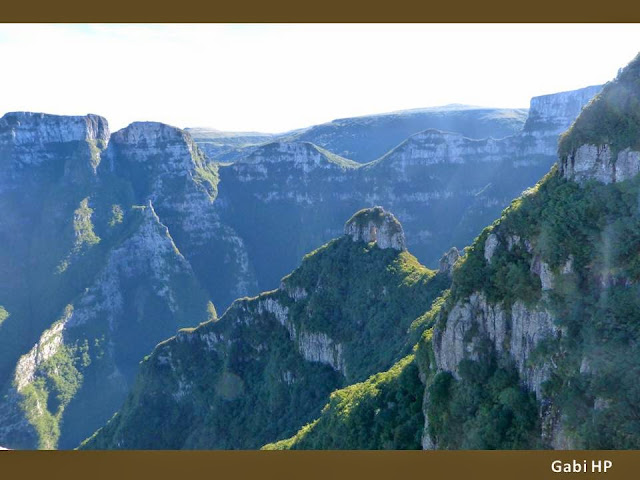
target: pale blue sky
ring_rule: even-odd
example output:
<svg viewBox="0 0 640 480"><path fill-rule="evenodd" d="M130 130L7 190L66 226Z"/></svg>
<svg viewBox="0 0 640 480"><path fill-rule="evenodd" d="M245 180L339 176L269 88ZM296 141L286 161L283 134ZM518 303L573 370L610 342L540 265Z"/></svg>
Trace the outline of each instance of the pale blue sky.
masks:
<svg viewBox="0 0 640 480"><path fill-rule="evenodd" d="M640 49L640 25L486 25L421 25L273 25L20 25L0 25L0 58L2 62L0 112L24 110L61 114L97 113L106 117L114 131L136 120L160 121L181 127L206 126L226 130L283 131L350 116L455 103L503 107L527 107L531 96L573 89L610 80Z"/></svg>

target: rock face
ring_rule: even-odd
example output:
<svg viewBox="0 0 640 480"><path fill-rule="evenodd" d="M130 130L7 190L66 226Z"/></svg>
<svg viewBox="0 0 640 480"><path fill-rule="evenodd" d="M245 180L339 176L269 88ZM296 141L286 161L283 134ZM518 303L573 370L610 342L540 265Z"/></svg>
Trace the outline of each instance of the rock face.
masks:
<svg viewBox="0 0 640 480"><path fill-rule="evenodd" d="M355 242L362 241L366 243L375 242L380 249L391 248L400 251L406 250L404 234L401 223L390 213L386 212L381 206L371 208L362 210L356 213L345 225L345 235L348 235Z"/></svg>
<svg viewBox="0 0 640 480"><path fill-rule="evenodd" d="M104 118L94 115L71 117L25 112L6 113L0 120L0 167L2 171L0 178L0 194L32 187L39 183L63 180L69 183L81 183L95 176L97 166L100 162L100 153L106 146L110 136L108 124Z"/></svg>
<svg viewBox="0 0 640 480"><path fill-rule="evenodd" d="M577 90L534 97L531 99L528 117L523 130L530 133L543 131L549 134L553 134L557 135L565 131L575 119L585 105L602 90L603 85L596 85Z"/></svg>
<svg viewBox="0 0 640 480"><path fill-rule="evenodd" d="M74 117L25 112L6 113L0 120L0 143L7 148L10 144L12 161L24 166L33 165L39 165L56 157L56 152L50 150L50 144L63 144L73 142L88 142L92 143L103 142L105 146L109 139L110 134L107 121L102 117L95 115L80 116Z"/></svg>
<svg viewBox="0 0 640 480"><path fill-rule="evenodd" d="M613 155L611 145L583 145L560 162L560 169L563 177L581 184L591 179L606 184L620 182L635 177L640 171L640 152L627 148Z"/></svg>
<svg viewBox="0 0 640 480"><path fill-rule="evenodd" d="M171 335L177 327L189 325L195 319L206 320L207 295L199 287L189 264L177 249L166 226L162 225L151 204L125 214L132 217L128 222L135 230L107 255L104 268L98 273L94 281L74 303L68 305L62 317L44 332L34 347L18 361L7 397L11 399L0 411L0 433L3 443L22 448L71 448L106 421L123 401L136 372L139 359L157 343L157 339ZM62 423L64 418L64 429L47 429L42 425ZM53 400L61 398L59 388L64 392L64 400ZM186 288L190 290L187 297L182 291Z"/></svg>
<svg viewBox="0 0 640 480"><path fill-rule="evenodd" d="M73 448L114 413L127 393L141 358L159 341L175 333L176 329L206 320L215 310L210 299L227 302L254 289L251 268L241 239L220 221L213 205L217 192L217 168L206 164L195 143L180 129L156 123L137 123L110 136L106 121L99 116L67 117L23 113L5 115L0 122L0 211L0 237L7 247L5 254L0 253L0 304L3 308L0 338L0 380L6 400L0 403L0 440L11 448Z"/></svg>
<svg viewBox="0 0 640 480"><path fill-rule="evenodd" d="M8 400L0 405L0 443L12 447L72 447L95 426L85 420L87 416L99 422L111 415L128 390L143 355L178 327L197 324L218 306L227 306L234 298L276 287L306 252L343 232L343 222L352 212L378 204L396 213L404 228L391 216L375 208L346 229L349 248L363 250L350 239L376 243L364 250L403 259L407 246L436 266L439 254L452 245L465 246L514 196L537 180L550 164L549 145L556 141L556 133L530 125L521 133L494 140L521 128L523 111L499 120L483 117L506 112L457 109L428 113L434 118L457 118L456 122L428 124L415 132L434 127L459 133L430 130L411 138L387 136L374 148L388 151L390 138L397 147L370 164L360 165L306 142L301 131L268 144L254 145L232 164L209 163L187 132L159 123L139 122L111 135L103 117L68 117L23 113L6 114L0 121L0 242L7 247L0 254L0 381ZM322 329L312 322L304 325L279 323L290 357L339 381L360 378L364 367L354 361L354 347L338 328ZM406 114L387 118L332 124L329 137L316 128L314 135L325 146L342 144L339 153L350 151L352 133L407 120ZM283 309L329 301L312 297L323 285L285 284L278 302ZM237 379L246 371L236 368L219 377L221 397L232 397L245 389ZM404 342L403 334L367 330L364 317L352 321L372 341ZM367 305L390 292L378 284L369 291L358 291ZM301 378L292 365L277 373L290 388ZM386 367L391 360L374 348L370 368ZM172 398L184 398L191 384L179 377ZM247 322L256 315L279 322L277 314L266 310L244 316L233 310ZM212 334L201 341L233 348ZM483 133L488 125L502 125L494 136ZM549 286L547 271L540 269L541 282ZM259 342L246 346L259 352L265 346ZM174 341L179 344L192 336L183 334ZM243 355L229 355L241 365ZM366 318L378 318L372 309ZM281 390L269 391L277 399Z"/></svg>
<svg viewBox="0 0 640 480"><path fill-rule="evenodd" d="M233 229L223 222L214 203L217 197L218 179L217 167L206 163L202 153L187 133L174 127L153 122L137 122L120 131L113 134L109 148L105 153L104 167L101 172L105 177L110 176L125 179L133 185L136 201L143 204L151 201L162 220L168 227L175 242L192 265L200 280L214 301L220 305L227 305L236 298L256 291L256 282L244 242Z"/></svg>
<svg viewBox="0 0 640 480"><path fill-rule="evenodd" d="M623 256L612 255L611 238L617 239L617 248L636 250L635 240L627 236L623 226L637 223L637 185L598 187L593 181L611 185L635 177L640 169L638 138L640 55L588 104L559 143L559 167L556 173L546 177L539 186L520 198L516 208L510 209L475 241L467 258L456 271L451 292L434 327L432 347L436 366L430 365L431 371L450 372L457 381L470 386L474 381L464 378L463 361L469 360L496 369L505 363L513 365L518 375L516 386L535 394L538 412L537 441L545 448L635 448L638 444L638 424L624 407L627 398L634 395L634 375L626 373L637 369L636 334L624 328L635 316L625 309L636 304L637 290L630 278L636 275ZM534 100L524 134L540 124L547 124L552 131L558 127L542 111L551 111L554 118L568 118L561 112L583 103L583 99L569 97L552 108L548 97ZM423 448L443 447L429 432L438 432L428 417L433 400L428 385L424 400L425 423ZM575 181L583 185L572 196L568 195L565 180ZM568 232L591 238L578 241L566 237ZM615 340L610 331L626 331ZM617 204L612 200L626 195L627 199ZM594 207L577 215L587 205ZM589 197L597 193L599 202ZM546 217L549 207L553 213Z"/></svg>
<svg viewBox="0 0 640 480"><path fill-rule="evenodd" d="M457 248L453 247L444 254L440 260L439 265L439 272L443 272L447 274L451 278L453 274L453 269L455 264L461 256Z"/></svg>
<svg viewBox="0 0 640 480"><path fill-rule="evenodd" d="M559 143L559 157L558 164L561 175L565 178L583 184L591 179L605 184L620 182L634 177L640 170L640 114L637 107L640 97L638 82L640 63L636 57L628 66L621 70L615 80L606 84L600 93L585 109L583 113L562 137Z"/></svg>
<svg viewBox="0 0 640 480"><path fill-rule="evenodd" d="M257 310L260 313L267 312L273 314L280 324L286 328L289 333L290 340L295 343L297 351L307 361L320 363L331 366L331 368L346 377L347 373L343 350L343 345L335 341L323 332L311 332L297 329L290 315L289 308L280 304L279 300L269 297L258 303ZM291 297L294 301L297 298Z"/></svg>
<svg viewBox="0 0 640 480"><path fill-rule="evenodd" d="M109 138L107 121L98 116L70 117L30 113L7 113L0 121L0 240L4 248L0 256L0 303L11 315L3 322L0 337L0 385L8 382L19 358L33 346L43 331L51 326L53 319L58 318L69 298L61 299L60 291L68 287L67 295L77 294L77 287L68 283L62 274L64 260L75 258L86 250L97 240L87 228L83 230L82 225L91 225L87 195L96 185L96 171Z"/></svg>
<svg viewBox="0 0 640 480"><path fill-rule="evenodd" d="M539 280L540 299L536 301L517 299L509 301L489 301L486 292L478 290L457 299L438 313L441 317L434 328L432 345L436 371L452 373L455 378L460 380L459 367L464 360L486 362L488 352L493 352L497 358L506 359L514 365L522 385L529 391L534 393L539 404L541 421L543 425L542 442L554 448L563 445L568 448L575 444L563 437L560 416L542 387L557 367L553 356L542 356L537 353L543 343L560 341L567 332L559 326L558 316L550 306L549 296L555 285L557 275L570 275L573 271L573 259L569 258L563 267L553 271L535 250L538 238L526 238L497 225L483 240L484 244L475 255L483 259L488 269L501 249L520 256L528 274L533 275ZM437 442L430 436L428 419L426 414L430 400L427 389L423 402L425 413L425 425L422 437L423 449L439 448ZM488 284L493 280L486 278ZM456 282L454 277L454 292Z"/></svg>
<svg viewBox="0 0 640 480"><path fill-rule="evenodd" d="M456 303L447 316L445 329L435 331L434 352L439 370L452 372L457 377L459 363L465 359L477 360L478 341L484 338L488 338L497 352L506 354L514 360L520 375L528 389L536 393L538 399L542 398L541 384L549 378L549 366L543 362L537 365L530 360L534 350L542 340L553 338L560 334L552 313L538 306L529 307L521 301L516 301L509 311L501 305L490 305L482 293L476 292L463 302Z"/></svg>

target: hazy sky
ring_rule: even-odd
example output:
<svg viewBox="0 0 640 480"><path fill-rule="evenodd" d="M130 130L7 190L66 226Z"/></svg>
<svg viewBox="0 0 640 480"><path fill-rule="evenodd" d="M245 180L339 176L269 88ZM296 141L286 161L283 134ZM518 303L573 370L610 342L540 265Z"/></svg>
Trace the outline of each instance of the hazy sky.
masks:
<svg viewBox="0 0 640 480"><path fill-rule="evenodd" d="M223 130L283 131L344 117L452 103L505 107L527 107L531 96L573 89L608 81L640 51L640 24L630 25L440 25L133 25L0 25L0 116L8 111L25 110L61 114L96 113L107 117L113 131L139 119L159 121L182 127L207 126Z"/></svg>

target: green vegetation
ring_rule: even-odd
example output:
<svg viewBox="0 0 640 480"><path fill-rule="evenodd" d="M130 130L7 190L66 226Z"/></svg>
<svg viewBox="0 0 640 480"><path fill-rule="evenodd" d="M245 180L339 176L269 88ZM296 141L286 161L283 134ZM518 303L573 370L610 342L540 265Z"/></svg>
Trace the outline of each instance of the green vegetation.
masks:
<svg viewBox="0 0 640 480"><path fill-rule="evenodd" d="M449 279L424 267L408 252L399 252L393 249L379 249L377 245L351 241L347 236L327 244L306 256L298 269L282 280L287 289L303 289L310 293L309 297L297 302L282 301L290 307L290 316L297 328L323 333L345 345L344 355L347 365L347 382L362 381L376 371L382 371L411 351L413 344L407 343L407 332L413 321L427 310L432 302L449 283Z"/></svg>
<svg viewBox="0 0 640 480"><path fill-rule="evenodd" d="M407 332L412 323L449 284L448 278L426 269L411 254L354 241L345 236L326 244L305 257L300 267L282 280L282 288L256 297L237 300L218 321L207 322L194 329L184 329L175 337L160 344L144 362L134 390L117 416L83 444L83 448L258 448L272 441L291 436L303 425L318 417L331 392L350 383L362 381L378 371L384 371L411 352L412 345L407 342ZM403 448L414 448L419 439L413 428L421 422L419 380L416 367L411 360L404 360L386 374L380 374L364 384L366 398L373 390L383 392L371 401L386 405L394 401L398 404L393 411L378 418L379 448L389 448L390 442ZM323 353L331 349L331 345L339 345L344 371ZM427 321L413 326L416 337L430 325ZM339 403L350 402L349 398L333 398ZM391 426L395 419L403 424L397 428ZM363 403L361 408L368 410L372 405ZM302 338L317 339L306 344Z"/></svg>
<svg viewBox="0 0 640 480"><path fill-rule="evenodd" d="M124 217L124 213L121 206L117 204L113 204L111 210L112 214L110 219L109 222L109 226L112 227L122 223Z"/></svg>
<svg viewBox="0 0 640 480"><path fill-rule="evenodd" d="M422 395L425 388L420 381L413 355L409 355L397 363L388 371L374 375L367 380L333 392L319 419L305 426L293 437L262 447L267 450L302 449L421 449L421 436L424 419L422 413Z"/></svg>
<svg viewBox="0 0 640 480"><path fill-rule="evenodd" d="M81 201L79 208L75 210L74 215L73 226L75 237L74 252L80 251L83 247L97 244L101 239L94 233L94 228L91 219L94 210L89 207L89 198L87 197Z"/></svg>
<svg viewBox="0 0 640 480"><path fill-rule="evenodd" d="M60 428L63 412L80 387L83 377L80 368L86 368L91 361L88 353L89 347L87 340L71 345L60 344L56 346L52 344L62 341L61 334L54 334L47 339L49 344L38 345L38 350L55 349L55 353L38 365L34 379L20 390L21 400L21 407L24 411L27 419L36 430L39 442L38 449L56 449L60 435ZM68 317L72 314L73 308L69 305L64 315ZM52 329L56 328L57 324L53 324Z"/></svg>
<svg viewBox="0 0 640 480"><path fill-rule="evenodd" d="M91 167L95 170L98 166L100 162L100 156L101 150L105 148L104 141L100 139L101 140L87 140L87 144L89 149L90 155L90 161Z"/></svg>
<svg viewBox="0 0 640 480"><path fill-rule="evenodd" d="M211 301L207 301L207 321L217 321L218 319L218 315L216 310L215 307Z"/></svg>
<svg viewBox="0 0 640 480"><path fill-rule="evenodd" d="M10 316L9 312L1 305L0 306L0 326L2 326L3 322Z"/></svg>
<svg viewBox="0 0 640 480"><path fill-rule="evenodd" d="M198 186L204 189L212 200L217 197L219 178L217 165L205 163L203 159L200 159L200 163L196 166L195 171L194 180Z"/></svg>
<svg viewBox="0 0 640 480"><path fill-rule="evenodd" d="M618 151L630 147L636 150L640 149L640 53L631 63L621 70L614 82L607 83L601 92L585 109L569 130L562 136L559 145L559 155L565 158L583 144L605 145L611 145L615 159Z"/></svg>
<svg viewBox="0 0 640 480"><path fill-rule="evenodd" d="M490 301L508 306L516 300L532 303L541 300L539 282L530 271L529 265L534 254L550 266L554 275L554 286L546 301L566 333L559 339L543 342L531 361L544 361L552 358L555 365L551 379L543 387L555 410L563 413L568 434L579 448L638 448L640 425L635 407L640 401L640 393L632 380L640 369L640 357L636 352L640 334L640 269L640 243L639 178L610 185L590 182L583 186L561 179L555 169L533 189L512 203L499 220L480 235L454 273L452 293L443 306L441 320L455 302L475 291L484 291ZM458 397L474 391L476 377L488 385L494 380L484 369L491 363L474 366L473 375L463 375L460 383L442 377L432 404L434 434L440 437L439 444L447 448L509 448L527 445L525 431L533 426L527 418L513 418L516 435L508 429L502 437L488 440L481 435L474 440L466 434L473 428L462 421L472 410L478 431L495 431L492 416L482 415L484 402L494 405L501 394L498 390L473 405L463 402L459 415L455 414ZM489 233L498 236L498 246L490 264L484 260L484 246ZM508 252L508 238L514 235L531 242L531 253L521 244ZM506 378L511 389L518 384L517 378L507 371L500 374L500 386Z"/></svg>
<svg viewBox="0 0 640 480"><path fill-rule="evenodd" d="M494 357L480 361L463 360L459 365L460 381L456 380L449 372L441 372L435 375L428 389L429 395L428 408L429 434L439 449L529 449L537 447L540 440L540 428L538 424L538 406L534 394L526 391L520 384L516 370L507 363L501 366Z"/></svg>

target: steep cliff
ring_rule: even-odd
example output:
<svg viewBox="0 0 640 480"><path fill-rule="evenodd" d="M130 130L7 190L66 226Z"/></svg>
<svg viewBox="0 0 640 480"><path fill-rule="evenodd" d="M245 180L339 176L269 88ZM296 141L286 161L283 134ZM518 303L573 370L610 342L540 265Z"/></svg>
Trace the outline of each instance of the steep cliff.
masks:
<svg viewBox="0 0 640 480"><path fill-rule="evenodd" d="M7 381L18 357L28 349L66 304L60 291L79 292L78 286L66 282L67 274L65 266L74 266L84 254L91 250L98 240L91 230L89 197L96 184L96 170L109 137L108 125L103 118L91 115L84 117L67 117L30 113L7 113L0 121L0 240L3 247L0 256L0 300L4 312L0 326L0 386Z"/></svg>
<svg viewBox="0 0 640 480"><path fill-rule="evenodd" d="M5 115L0 123L0 208L3 220L0 224L0 238L6 247L0 255L0 386L0 437L7 446L25 448L71 448L114 414L125 397L143 355L159 341L182 327L203 321L216 313L210 299L228 301L247 290L241 287L250 275L243 275L238 264L247 264L240 241L211 214L217 180L215 168L204 164L195 144L182 131L162 124L135 124L110 136L106 121L98 116L66 117L23 113ZM201 263L216 245L220 264L232 264L234 273L221 278ZM190 253L187 259L179 248ZM224 285L214 296L217 285Z"/></svg>
<svg viewBox="0 0 640 480"><path fill-rule="evenodd" d="M178 247L192 265L196 274L214 302L219 305L227 305L236 298L255 291L257 287L244 242L233 229L221 221L214 204L216 199L219 179L217 166L206 163L201 152L188 133L174 127L152 122L137 122L113 134L100 173L107 178L114 177L132 186L135 202L143 204L151 200L163 223L168 227Z"/></svg>
<svg viewBox="0 0 640 480"><path fill-rule="evenodd" d="M640 170L640 90L638 79L640 68L636 59L619 74L615 81L607 84L602 91L589 105L580 117L562 137L559 147L560 163L560 172L563 177L583 183L592 180L607 183L620 182L634 177Z"/></svg>
<svg viewBox="0 0 640 480"><path fill-rule="evenodd" d="M544 135L557 135L565 132L575 119L584 106L590 102L602 89L603 85L596 85L577 90L538 96L531 99L528 116L523 129L525 133L529 133L533 135L540 135L540 132L544 132ZM555 155L557 146L555 143L549 146L553 149L551 153Z"/></svg>
<svg viewBox="0 0 640 480"><path fill-rule="evenodd" d="M105 422L122 403L137 369L139 359L157 343L157 339L171 335L179 327L207 319L208 298L195 279L191 267L175 246L167 230L150 205L125 211L122 223L113 237L105 240L112 243L93 282L65 308L62 316L43 332L36 344L17 362L11 383L0 406L0 436L5 444L18 448L69 448L75 446L90 432Z"/></svg>
<svg viewBox="0 0 640 480"><path fill-rule="evenodd" d="M176 336L160 344L144 362L134 390L117 416L85 443L84 448L257 448L268 442L291 435L302 425L316 417L330 392L341 386L362 380L372 373L387 368L410 351L407 332L415 319L448 284L448 278L424 268L406 251L379 245L385 236L378 236L376 242L368 243L349 234L353 220L345 226L347 233L306 256L299 268L283 279L279 289L251 298L237 300L218 321L206 323L195 329L183 330ZM397 221L388 213L373 209L357 215L383 218L397 226ZM413 335L420 335L420 325L413 325Z"/></svg>

